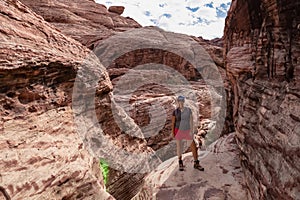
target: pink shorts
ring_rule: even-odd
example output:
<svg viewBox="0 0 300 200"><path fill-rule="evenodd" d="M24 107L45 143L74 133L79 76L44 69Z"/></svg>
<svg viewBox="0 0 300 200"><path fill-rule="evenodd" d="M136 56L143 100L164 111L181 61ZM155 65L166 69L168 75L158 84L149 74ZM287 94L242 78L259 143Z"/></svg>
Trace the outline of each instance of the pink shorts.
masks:
<svg viewBox="0 0 300 200"><path fill-rule="evenodd" d="M176 127L174 131L175 137L175 139L178 140L184 140L182 139L188 140L192 140L192 136L190 134L190 130L180 130L177 128Z"/></svg>

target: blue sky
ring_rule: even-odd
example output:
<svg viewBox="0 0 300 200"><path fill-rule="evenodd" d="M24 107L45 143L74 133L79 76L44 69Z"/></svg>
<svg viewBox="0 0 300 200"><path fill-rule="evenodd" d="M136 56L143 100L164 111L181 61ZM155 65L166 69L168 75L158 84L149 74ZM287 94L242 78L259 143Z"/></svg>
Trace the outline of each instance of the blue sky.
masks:
<svg viewBox="0 0 300 200"><path fill-rule="evenodd" d="M125 10L122 16L126 17L128 16L134 19L142 25L145 26L157 26L167 31L182 33L197 36L201 36L206 39L212 39L218 37L222 37L227 12L230 6L231 0L160 0L96 0L96 2L106 5L108 7L114 5L120 5L125 6Z"/></svg>

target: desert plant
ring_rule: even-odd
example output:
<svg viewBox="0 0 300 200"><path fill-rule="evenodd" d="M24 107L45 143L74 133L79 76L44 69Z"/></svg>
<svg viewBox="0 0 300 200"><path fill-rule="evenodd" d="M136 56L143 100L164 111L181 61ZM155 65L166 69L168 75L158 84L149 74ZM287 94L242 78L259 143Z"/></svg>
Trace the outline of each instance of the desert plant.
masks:
<svg viewBox="0 0 300 200"><path fill-rule="evenodd" d="M101 169L104 181L105 186L106 185L108 180L109 166L107 162L103 159L100 159L99 166L100 164L100 169Z"/></svg>

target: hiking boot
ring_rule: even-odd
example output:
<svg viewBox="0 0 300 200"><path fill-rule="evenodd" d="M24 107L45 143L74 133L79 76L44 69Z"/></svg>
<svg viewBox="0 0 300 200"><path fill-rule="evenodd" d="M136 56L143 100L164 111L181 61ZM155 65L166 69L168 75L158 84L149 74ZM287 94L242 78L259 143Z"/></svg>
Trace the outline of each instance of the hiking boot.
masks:
<svg viewBox="0 0 300 200"><path fill-rule="evenodd" d="M200 170L200 171L204 171L204 168L199 164L199 160L195 160L197 161L194 161L194 168Z"/></svg>
<svg viewBox="0 0 300 200"><path fill-rule="evenodd" d="M181 160L179 160L179 171L183 171L184 169L183 161Z"/></svg>

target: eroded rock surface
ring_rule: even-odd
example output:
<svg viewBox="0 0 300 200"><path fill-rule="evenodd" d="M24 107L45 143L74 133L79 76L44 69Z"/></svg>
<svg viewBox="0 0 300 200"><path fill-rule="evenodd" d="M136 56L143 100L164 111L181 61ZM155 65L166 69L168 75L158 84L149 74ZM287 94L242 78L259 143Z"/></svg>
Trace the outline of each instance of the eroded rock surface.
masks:
<svg viewBox="0 0 300 200"><path fill-rule="evenodd" d="M98 42L115 34L115 33L122 32L129 29L141 27L135 20L127 17L127 18L120 16L121 12L124 7L116 6L108 9L103 5L97 3L93 0L54 0L48 1L44 0L40 1L28 0L20 0L35 12L43 17L47 21L51 23L66 35L70 36L89 48L92 49L98 44Z"/></svg>
<svg viewBox="0 0 300 200"><path fill-rule="evenodd" d="M183 159L185 169L183 172L178 170L178 159L175 157L163 163L155 170L145 177L145 183L141 191L132 199L137 200L142 200L155 199L159 200L172 199L176 200L179 199L193 200L198 199L230 199L234 200L247 199L251 199L248 194L245 186L244 177L241 167L239 157L238 158L239 151L235 142L234 133L222 138L221 138L209 147L207 151L200 151L200 157L201 165L206 169L203 171L199 171L193 168L193 158L191 154L184 154Z"/></svg>
<svg viewBox="0 0 300 200"><path fill-rule="evenodd" d="M224 37L226 70L232 92L229 96L229 104L231 108L231 121L236 129L239 147L242 153L242 165L246 175L247 186L250 190L253 199L299 199L300 191L300 170L299 166L300 158L300 73L300 32L299 28L300 20L300 1L288 1L262 0L258 1L236 0L232 2L227 18Z"/></svg>
<svg viewBox="0 0 300 200"><path fill-rule="evenodd" d="M1 23L0 30L0 64L0 187L0 198L14 199L115 199L105 191L101 173L99 169L99 161L90 155L84 147L82 139L77 133L73 118L74 116L71 107L72 91L77 69L81 67L82 62L90 52L78 42L64 35L20 2L12 0L0 1L0 19ZM106 73L100 70L101 66L95 57L85 62L94 72L99 74L101 87L98 92L104 96L111 90L111 84Z"/></svg>

